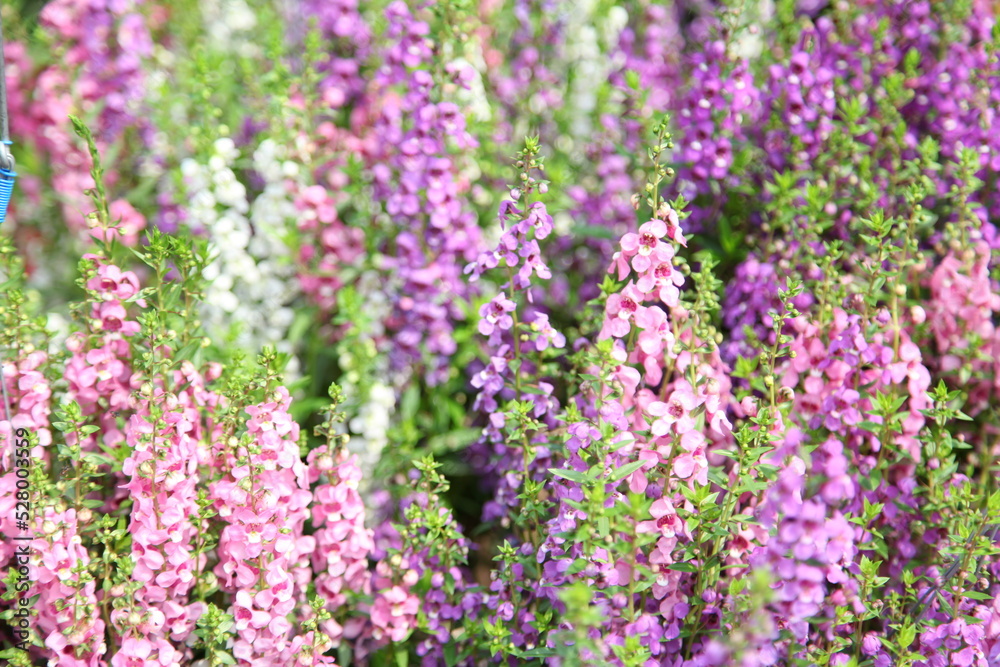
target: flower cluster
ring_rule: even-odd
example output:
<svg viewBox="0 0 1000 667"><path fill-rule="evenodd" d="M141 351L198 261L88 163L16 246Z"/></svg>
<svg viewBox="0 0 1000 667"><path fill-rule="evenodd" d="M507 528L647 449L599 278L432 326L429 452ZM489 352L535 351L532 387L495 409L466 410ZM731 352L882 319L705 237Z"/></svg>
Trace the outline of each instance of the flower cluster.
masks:
<svg viewBox="0 0 1000 667"><path fill-rule="evenodd" d="M237 639L233 648L234 657L250 662L274 655L290 655L291 625L286 618L300 602L302 582L296 576L297 570L304 569L308 578L310 556L315 551L316 538L302 534L312 498L307 469L298 452L299 426L287 413L291 399L285 387L276 387L267 402L247 407L247 431L245 437L228 444L224 455L229 472L226 477L214 483L211 491L219 516L226 524L219 538L219 562L214 569L223 590L233 594L232 614L236 623Z"/></svg>
<svg viewBox="0 0 1000 667"><path fill-rule="evenodd" d="M460 171L460 157L452 152L468 150L477 144L466 128L465 112L453 102L440 98L445 82L431 75L431 50L427 37L431 26L414 16L404 2L394 2L386 9L389 45L375 82L381 91L379 115L373 129L379 141L373 157L377 164L372 168L376 197L381 201L394 229L394 252L385 252L384 265L390 281L398 286L393 311L385 326L394 337L390 357L398 370L416 364L426 365L425 378L434 385L447 379L447 359L456 351L452 323L462 316L454 300L468 292L457 266L477 255L481 242L479 229L461 194L466 187ZM463 85L462 71L447 73L454 85Z"/></svg>
<svg viewBox="0 0 1000 667"><path fill-rule="evenodd" d="M6 77L19 182L0 246L0 532L0 565L7 568L0 615L20 624L0 633L3 663L128 667L143 665L613 665L617 667L832 666L986 667L1000 662L1000 409L1000 279L997 7L988 2L615 3L524 0L509 3L421 2L165 3L54 0L34 16L27 2L4 6ZM26 583L19 543L31 545Z"/></svg>
<svg viewBox="0 0 1000 667"><path fill-rule="evenodd" d="M265 140L254 153L254 168L263 180L263 190L250 204L246 187L232 170L240 154L232 139L219 139L214 143L211 156L205 165L186 157L181 166L190 203L186 221L194 233L206 235L211 240L210 251L215 258L202 272L207 284L203 317L213 335L224 337L234 334L232 324L239 323L236 340L254 350L271 341L284 341L278 346L283 353L291 350L285 336L295 316L289 305L297 294L291 252L282 240L297 215L295 200L297 164L282 160L277 145Z"/></svg>
<svg viewBox="0 0 1000 667"><path fill-rule="evenodd" d="M103 148L119 139L128 128L137 128L147 135L150 127L142 120L142 106L146 88L142 61L152 52L152 41L138 2L131 1L115 3L60 1L46 4L39 16L39 25L49 41L48 51L59 55L51 62L32 63L28 54L18 45L14 45L12 54L15 65L8 90L20 91L10 99L14 110L12 128L21 141L30 142L41 158L48 161L52 170L52 187L63 196L60 202L63 214L74 231L85 230L86 190L95 186L86 150L76 143L68 114L99 114L98 141ZM108 174L109 184L117 180L119 171Z"/></svg>

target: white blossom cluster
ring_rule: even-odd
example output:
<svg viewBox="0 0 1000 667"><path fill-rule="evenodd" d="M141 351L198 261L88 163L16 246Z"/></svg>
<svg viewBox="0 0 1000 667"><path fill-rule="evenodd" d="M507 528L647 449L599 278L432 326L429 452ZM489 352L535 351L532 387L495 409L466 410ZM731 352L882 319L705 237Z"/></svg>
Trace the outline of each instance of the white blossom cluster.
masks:
<svg viewBox="0 0 1000 667"><path fill-rule="evenodd" d="M370 494L374 471L388 442L388 430L391 418L396 406L396 393L394 389L380 381L376 380L370 387L365 401L361 403L355 416L349 420L348 427L352 436L348 443L348 450L358 455L359 466L362 472L362 479L360 491L366 500Z"/></svg>
<svg viewBox="0 0 1000 667"><path fill-rule="evenodd" d="M489 122L492 118L493 114L489 96L486 91L483 78L488 69L483 54L482 45L477 43L473 40L468 40L465 46L463 54L453 60L449 67L456 71L469 71L472 75L468 83L468 88L459 88L456 92L456 100L467 112L470 117L481 122Z"/></svg>
<svg viewBox="0 0 1000 667"><path fill-rule="evenodd" d="M250 58L260 54L261 49L255 42L255 36L251 33L257 26L257 18L255 12L245 0L202 0L200 6L209 44L219 53L237 53L244 57Z"/></svg>
<svg viewBox="0 0 1000 667"><path fill-rule="evenodd" d="M264 192L250 204L246 187L238 179L233 168L240 155L232 139L223 138L216 141L207 165L188 158L180 164L188 202L188 221L195 233L204 233L209 239L213 259L203 272L206 283L202 319L212 338L231 339L249 351L256 352L266 345L273 345L281 352L293 352L286 335L295 315L290 305L299 294L292 252L284 241L295 218L295 207L287 184L298 176L297 164L285 161L273 141L265 140L254 154L254 168L265 181ZM294 357L285 373L294 376L299 373Z"/></svg>
<svg viewBox="0 0 1000 667"><path fill-rule="evenodd" d="M619 52L612 50L618 41L621 32L627 25L628 15L625 9L615 6L603 12L596 0L574 0L565 14L567 18L565 52L567 63L567 71L572 73L566 108L573 113L569 130L576 139L588 138L592 131L592 115L597 106L598 87L593 84L597 81L606 81L611 72L622 64ZM616 58L608 58L608 52L615 52Z"/></svg>
<svg viewBox="0 0 1000 667"><path fill-rule="evenodd" d="M385 276L375 271L366 271L357 279L356 288L364 303L364 316L356 319L351 334L338 344L338 364L344 373L339 381L345 398L345 410L349 417L342 429L352 435L347 446L349 451L356 454L362 475L359 492L371 511L368 516L377 517L372 493L379 488L374 472L388 442L388 432L397 404L394 380L390 377L388 356L379 352L376 341L385 338L384 323L391 313L392 308L382 284Z"/></svg>
<svg viewBox="0 0 1000 667"><path fill-rule="evenodd" d="M731 55L738 58L755 59L762 53L764 43L762 30L764 26L768 25L775 12L775 6L773 0L758 0L746 4L742 13L740 29L736 32L735 39L731 46Z"/></svg>

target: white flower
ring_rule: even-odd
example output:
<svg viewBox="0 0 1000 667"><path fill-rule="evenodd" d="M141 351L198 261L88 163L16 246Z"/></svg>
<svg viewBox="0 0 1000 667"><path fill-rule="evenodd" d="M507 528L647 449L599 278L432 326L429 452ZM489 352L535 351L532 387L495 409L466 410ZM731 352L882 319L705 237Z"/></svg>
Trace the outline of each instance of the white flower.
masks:
<svg viewBox="0 0 1000 667"><path fill-rule="evenodd" d="M223 137L216 140L213 145L214 150L216 155L220 157L224 160L224 164L233 164L239 157L239 151L236 147L234 141L228 137Z"/></svg>
<svg viewBox="0 0 1000 667"><path fill-rule="evenodd" d="M254 153L254 167L265 180L264 192L251 203L245 185L240 182L232 168L241 155L231 138L216 140L206 165L189 158L183 161L181 167L189 207L188 216L191 226L207 234L213 259L202 275L208 282L202 316L210 335L224 340L237 330L236 343L255 354L265 345L276 345L280 351L294 352L286 337L295 312L287 306L299 295L291 251L282 239L296 228L296 214L291 187L299 185L286 174L299 172L286 166L280 147L270 140L263 142ZM290 363L285 376L294 378L298 372L298 363Z"/></svg>

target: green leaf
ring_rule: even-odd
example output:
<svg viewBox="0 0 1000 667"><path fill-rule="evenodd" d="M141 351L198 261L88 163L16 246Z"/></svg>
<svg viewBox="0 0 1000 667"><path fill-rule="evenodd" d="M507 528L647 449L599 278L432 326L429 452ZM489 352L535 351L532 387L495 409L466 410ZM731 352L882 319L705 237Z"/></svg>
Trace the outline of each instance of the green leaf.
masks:
<svg viewBox="0 0 1000 667"><path fill-rule="evenodd" d="M609 477L610 482L617 482L638 470L646 464L647 460L639 460L628 463L614 471Z"/></svg>
<svg viewBox="0 0 1000 667"><path fill-rule="evenodd" d="M654 582L653 578L647 578L640 581L635 585L634 590L635 593L640 593L648 589L652 586Z"/></svg>
<svg viewBox="0 0 1000 667"><path fill-rule="evenodd" d="M908 622L899 632L898 639L899 646L904 649L908 648L914 640L916 635L916 627Z"/></svg>
<svg viewBox="0 0 1000 667"><path fill-rule="evenodd" d="M887 546L884 540L879 537L875 537L872 541L874 549L882 558L888 560L888 551Z"/></svg>
<svg viewBox="0 0 1000 667"><path fill-rule="evenodd" d="M412 386L404 392L400 402L400 415L403 420L411 419L416 413L418 409L420 400L419 392L416 386Z"/></svg>
<svg viewBox="0 0 1000 667"><path fill-rule="evenodd" d="M767 489L769 485L767 482L754 480L749 480L740 485L737 492L742 493L746 491L757 492Z"/></svg>
<svg viewBox="0 0 1000 667"><path fill-rule="evenodd" d="M977 591L973 591L965 591L962 593L962 597L977 600L993 601L993 596Z"/></svg>
<svg viewBox="0 0 1000 667"><path fill-rule="evenodd" d="M698 569L694 564L686 562L680 562L667 565L667 569L683 572L694 573L698 571Z"/></svg>
<svg viewBox="0 0 1000 667"><path fill-rule="evenodd" d="M557 655L557 652L553 649L546 647L539 647L519 653L520 657L525 658L540 658L551 657Z"/></svg>
<svg viewBox="0 0 1000 667"><path fill-rule="evenodd" d="M458 660L457 651L454 643L450 642L443 646L443 654L447 667L452 667L457 664Z"/></svg>
<svg viewBox="0 0 1000 667"><path fill-rule="evenodd" d="M578 483L582 484L588 481L588 476L582 472L570 469L549 469L549 471L552 475Z"/></svg>
<svg viewBox="0 0 1000 667"><path fill-rule="evenodd" d="M107 465L113 465L115 460L105 455L92 452L87 453L83 454L82 458L85 462L92 463L96 465L106 464Z"/></svg>

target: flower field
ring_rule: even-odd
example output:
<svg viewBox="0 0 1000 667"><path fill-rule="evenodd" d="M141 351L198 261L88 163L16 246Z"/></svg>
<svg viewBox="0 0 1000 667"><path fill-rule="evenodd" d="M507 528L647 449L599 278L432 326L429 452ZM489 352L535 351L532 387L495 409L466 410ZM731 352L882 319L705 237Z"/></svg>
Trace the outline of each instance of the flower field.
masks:
<svg viewBox="0 0 1000 667"><path fill-rule="evenodd" d="M0 663L17 667L239 667L520 665L666 667L1000 667L1000 3L988 0L16 0L1 5L9 152L0 145L0 187L14 185L0 235Z"/></svg>

